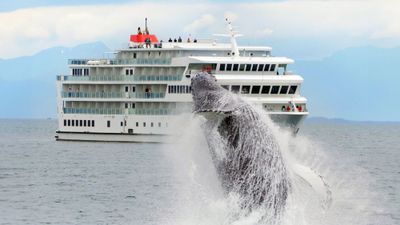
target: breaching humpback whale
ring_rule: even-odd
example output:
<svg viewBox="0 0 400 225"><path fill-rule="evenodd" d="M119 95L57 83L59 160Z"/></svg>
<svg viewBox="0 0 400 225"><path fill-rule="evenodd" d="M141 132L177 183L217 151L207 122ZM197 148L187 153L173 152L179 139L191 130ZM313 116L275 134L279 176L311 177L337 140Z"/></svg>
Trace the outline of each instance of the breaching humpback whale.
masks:
<svg viewBox="0 0 400 225"><path fill-rule="evenodd" d="M257 209L264 208L271 214L268 218L274 217L278 217L284 210L291 185L280 149L274 137L270 128L253 107L238 96L226 90L216 83L215 78L205 72L201 72L193 76L191 82L192 93L194 104L194 112L203 116L207 119L203 126L212 157L224 190L229 193L234 193L240 196L240 207L248 212Z"/></svg>

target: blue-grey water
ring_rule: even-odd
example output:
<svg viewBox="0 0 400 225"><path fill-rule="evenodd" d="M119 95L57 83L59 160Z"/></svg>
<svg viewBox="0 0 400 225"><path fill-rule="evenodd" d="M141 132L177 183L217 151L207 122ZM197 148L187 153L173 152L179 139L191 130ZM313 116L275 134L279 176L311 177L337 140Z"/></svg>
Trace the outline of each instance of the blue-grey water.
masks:
<svg viewBox="0 0 400 225"><path fill-rule="evenodd" d="M174 152L174 146L158 144L78 142L55 141L54 137L57 124L55 120L0 120L0 224L211 224L219 224L218 215L212 214L207 219L207 210L190 202L199 201L181 193L189 192L198 193L202 191L195 185L186 185L193 182L177 164L191 160L190 156ZM318 166L333 189L333 206L318 220L318 215L304 217L312 217L321 224L375 224L383 225L400 224L400 124L360 123L305 123L296 139L300 139L291 148L315 148L315 151L306 151L300 155L305 161L310 160L312 152L326 156ZM188 210L185 216L179 213L180 209ZM218 202L212 207L219 208Z"/></svg>

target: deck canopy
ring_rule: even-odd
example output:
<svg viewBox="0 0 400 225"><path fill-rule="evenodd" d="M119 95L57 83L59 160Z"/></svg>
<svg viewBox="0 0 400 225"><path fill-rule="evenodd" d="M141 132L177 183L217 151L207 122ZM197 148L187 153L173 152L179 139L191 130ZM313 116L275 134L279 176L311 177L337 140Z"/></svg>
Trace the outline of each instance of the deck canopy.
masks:
<svg viewBox="0 0 400 225"><path fill-rule="evenodd" d="M137 34L135 35L131 35L130 37L130 41L136 43L145 43L148 38L150 39L151 43L157 43L159 42L156 36L152 34Z"/></svg>

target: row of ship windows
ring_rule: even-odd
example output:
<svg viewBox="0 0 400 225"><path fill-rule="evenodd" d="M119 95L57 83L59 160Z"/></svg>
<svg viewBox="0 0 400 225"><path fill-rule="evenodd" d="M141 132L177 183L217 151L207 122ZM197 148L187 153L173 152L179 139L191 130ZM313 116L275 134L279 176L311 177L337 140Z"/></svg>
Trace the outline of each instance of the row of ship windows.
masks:
<svg viewBox="0 0 400 225"><path fill-rule="evenodd" d="M126 121L122 122L121 120L120 125L121 127L126 126L127 126L127 122ZM108 120L107 123L107 127L111 127L111 121ZM155 127L155 123L154 122L150 122L150 127ZM157 123L158 127L162 127L162 123L160 122ZM140 123L138 122L135 123L136 127L139 127L140 125ZM146 127L146 122L144 122L142 123L143 127ZM165 127L168 127L168 122L166 122L165 125Z"/></svg>
<svg viewBox="0 0 400 225"><path fill-rule="evenodd" d="M152 122L150 122L150 127L154 127L154 123ZM162 127L162 123L160 122L158 122L158 127ZM140 123L138 122L136 122L136 127L139 127L140 125ZM144 122L142 123L143 127L146 127L146 122ZM168 123L166 121L165 126L166 127L168 127ZM123 123L121 121L121 127Z"/></svg>
<svg viewBox="0 0 400 225"><path fill-rule="evenodd" d="M177 93L191 93L191 86L183 85L172 85L168 86L168 93L176 94Z"/></svg>
<svg viewBox="0 0 400 225"><path fill-rule="evenodd" d="M64 126L89 127L95 127L95 121L93 120L78 120L64 119ZM120 126L127 126L126 121L124 122L120 121ZM111 122L109 119L107 122L107 127L111 127ZM155 123L154 122L150 122L150 127L154 127ZM160 122L157 123L158 127L162 127L162 123ZM136 127L138 127L140 126L139 122L136 122ZM146 122L143 122L143 127L146 127ZM166 127L168 127L168 123L166 121L165 126Z"/></svg>
<svg viewBox="0 0 400 225"><path fill-rule="evenodd" d="M276 65L274 64L232 64L220 64L219 69L221 71L275 71Z"/></svg>
<svg viewBox="0 0 400 225"><path fill-rule="evenodd" d="M257 85L249 86L251 85L231 85L233 86L226 85L222 85L223 88L230 91L235 93L248 94L260 94L260 90L262 95L263 94L293 94L297 91L297 86L295 85L290 86L286 85L281 86L277 85L272 85L274 86L267 85L263 86Z"/></svg>
<svg viewBox="0 0 400 225"><path fill-rule="evenodd" d="M68 120L64 119L64 126L69 126L86 127L95 127L95 121L93 120Z"/></svg>
<svg viewBox="0 0 400 225"><path fill-rule="evenodd" d="M126 69L125 71L125 75L133 75L134 70L132 69Z"/></svg>
<svg viewBox="0 0 400 225"><path fill-rule="evenodd" d="M89 69L85 68L86 69L81 69L75 68L73 69L72 70L72 75L77 76L83 76L81 75L85 76L88 76L89 74Z"/></svg>

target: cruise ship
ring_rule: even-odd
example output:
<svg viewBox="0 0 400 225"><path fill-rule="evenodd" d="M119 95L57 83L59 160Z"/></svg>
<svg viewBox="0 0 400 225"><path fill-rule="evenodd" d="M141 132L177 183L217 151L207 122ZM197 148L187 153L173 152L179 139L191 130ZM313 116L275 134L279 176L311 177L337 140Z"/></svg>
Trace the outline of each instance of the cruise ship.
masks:
<svg viewBox="0 0 400 225"><path fill-rule="evenodd" d="M104 141L137 142L161 142L174 133L174 122L179 121L179 116L184 113L190 113L192 109L191 76L200 71L205 71L213 75L222 87L243 97L262 108L278 125L292 129L297 132L302 121L308 115L307 106L307 99L300 94L303 77L288 70L289 65L295 62L291 58L273 56L270 47L262 46L238 46L236 39L239 35L232 27L231 23L227 20L227 30L225 43L220 43L213 39L207 40L177 37L162 41L156 35L148 33L147 18L143 32L139 27L136 34L130 35L130 43L125 49L117 50L112 58L96 59L68 59L69 75L57 75L58 129L55 136L57 140Z"/></svg>

